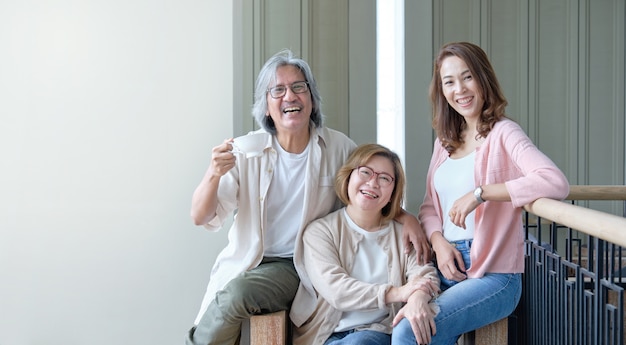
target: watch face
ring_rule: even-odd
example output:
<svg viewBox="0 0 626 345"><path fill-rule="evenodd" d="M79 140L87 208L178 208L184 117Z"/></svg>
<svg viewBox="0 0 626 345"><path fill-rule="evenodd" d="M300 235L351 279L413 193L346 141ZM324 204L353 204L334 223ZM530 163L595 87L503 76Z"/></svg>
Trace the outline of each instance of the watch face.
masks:
<svg viewBox="0 0 626 345"><path fill-rule="evenodd" d="M476 188L474 192L475 197L477 200L478 201L482 203L484 201L481 196L482 196L482 191L483 193L482 186L481 188L480 186Z"/></svg>

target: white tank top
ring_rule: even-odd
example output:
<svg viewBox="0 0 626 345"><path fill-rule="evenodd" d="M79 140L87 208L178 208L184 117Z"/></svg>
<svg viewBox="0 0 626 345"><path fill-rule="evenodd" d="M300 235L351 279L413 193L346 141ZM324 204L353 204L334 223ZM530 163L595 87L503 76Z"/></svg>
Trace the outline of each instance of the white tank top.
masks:
<svg viewBox="0 0 626 345"><path fill-rule="evenodd" d="M436 191L438 195L443 214L443 235L450 242L455 241L473 239L475 226L474 211L467 216L465 221L466 229L457 226L452 223L448 215L453 203L462 196L475 189L474 180L475 150L469 154L458 159L447 158L436 170L433 178Z"/></svg>

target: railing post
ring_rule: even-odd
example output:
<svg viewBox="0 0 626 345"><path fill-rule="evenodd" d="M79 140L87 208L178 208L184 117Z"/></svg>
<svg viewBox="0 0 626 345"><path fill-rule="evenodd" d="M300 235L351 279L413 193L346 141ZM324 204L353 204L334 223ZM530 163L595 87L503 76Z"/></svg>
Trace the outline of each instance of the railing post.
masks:
<svg viewBox="0 0 626 345"><path fill-rule="evenodd" d="M605 254L604 241L594 237L594 246L597 250L594 268L595 274L594 287L594 307L592 310L595 327L592 328L592 339L595 339L594 344L599 345L605 343L606 338L605 329L604 314L601 308L605 303L605 294L602 285L602 280L604 279L605 267L605 259L604 261ZM597 332L599 334L593 334L593 332Z"/></svg>

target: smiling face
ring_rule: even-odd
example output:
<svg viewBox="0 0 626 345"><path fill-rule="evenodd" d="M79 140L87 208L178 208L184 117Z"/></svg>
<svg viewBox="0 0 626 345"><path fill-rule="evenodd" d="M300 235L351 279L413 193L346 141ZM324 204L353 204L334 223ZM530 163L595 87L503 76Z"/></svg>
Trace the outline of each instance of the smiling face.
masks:
<svg viewBox="0 0 626 345"><path fill-rule="evenodd" d="M286 86L286 93L281 97L273 99L269 92L266 94L269 114L266 116L271 116L278 133L288 133L296 135L308 133L309 122L312 111L313 104L310 91L302 93L294 93L290 86L296 82L306 81L304 75L296 66L290 65L286 65L278 68L276 72L276 78L275 83L271 84L270 88L278 86Z"/></svg>
<svg viewBox="0 0 626 345"><path fill-rule="evenodd" d="M467 65L462 59L456 56L448 56L442 61L440 71L442 87L442 91L448 103L461 115L465 118L467 122L473 122L478 120L483 108L484 102L480 86L472 74Z"/></svg>
<svg viewBox="0 0 626 345"><path fill-rule="evenodd" d="M386 186L382 186L379 182L380 177L379 173L385 173L395 179L394 166L390 159L385 157L376 155L371 158L363 165L369 168L375 172L368 181L360 175L358 169L354 169L351 174L348 185L348 191L349 203L348 208L356 208L362 211L372 211L379 212L390 202L394 187L394 182Z"/></svg>

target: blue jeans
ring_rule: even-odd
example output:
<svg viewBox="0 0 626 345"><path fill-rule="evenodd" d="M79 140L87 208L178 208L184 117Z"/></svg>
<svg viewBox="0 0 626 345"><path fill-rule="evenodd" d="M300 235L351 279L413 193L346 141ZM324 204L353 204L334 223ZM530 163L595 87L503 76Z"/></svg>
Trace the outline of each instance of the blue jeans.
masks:
<svg viewBox="0 0 626 345"><path fill-rule="evenodd" d="M462 281L450 287L434 301L441 308L435 319L437 333L432 338L430 345L453 345L461 335L499 320L510 315L515 309L521 297L521 273L513 274L489 273L480 278L473 278ZM403 319L394 329L392 335L392 344L416 344L416 339L407 319Z"/></svg>
<svg viewBox="0 0 626 345"><path fill-rule="evenodd" d="M470 251L473 240L461 240L459 241L451 242L455 247L461 254L463 259L466 270L470 268L471 262L470 255ZM441 281L440 287L441 291L445 291L450 287L458 283L457 281L449 280L445 278L441 272L437 270L439 277ZM457 267L458 270L458 264Z"/></svg>
<svg viewBox="0 0 626 345"><path fill-rule="evenodd" d="M391 336L388 334L380 332L368 330L350 330L341 332L333 333L323 345L382 345L391 344Z"/></svg>

